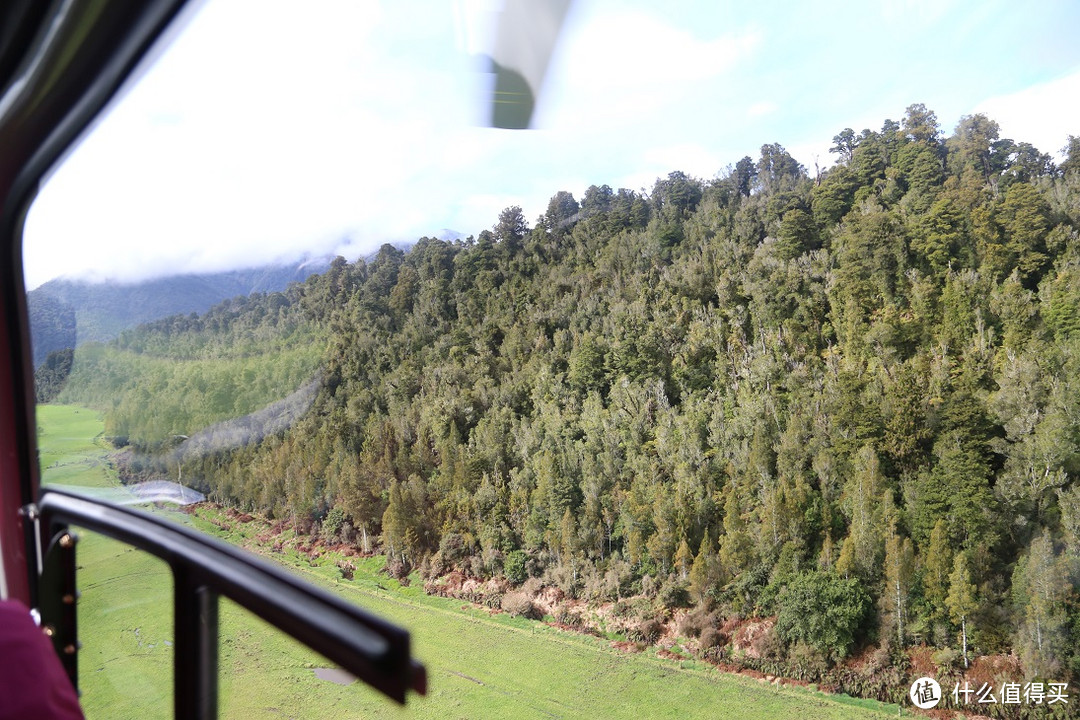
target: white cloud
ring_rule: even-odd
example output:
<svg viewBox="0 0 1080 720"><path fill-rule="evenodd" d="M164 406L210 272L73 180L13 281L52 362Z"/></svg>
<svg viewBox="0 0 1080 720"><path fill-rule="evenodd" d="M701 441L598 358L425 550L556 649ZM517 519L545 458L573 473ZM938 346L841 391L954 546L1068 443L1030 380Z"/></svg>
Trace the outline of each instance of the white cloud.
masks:
<svg viewBox="0 0 1080 720"><path fill-rule="evenodd" d="M66 271L129 278L170 271L217 269L340 246L345 238L354 254L450 228L467 235L491 227L504 207L520 204L531 224L558 189L580 194L591 183L646 190L674 169L705 179L767 142L781 142L809 171L832 164L829 137L843 128L879 127L883 117L898 117L910 97L906 88L869 80L853 67L845 85L868 90L828 94L802 77L829 78L836 53L803 53L792 68L798 44L785 44L785 22L795 23L801 36L813 37L812 20L793 20L788 11L748 11L742 24L724 3L662 9L643 0L581 0L573 5L547 77L535 124L545 129L517 133L476 126L489 107L480 101L487 79L465 53L483 37L486 14L497 0L432 0L423 7L389 0L341 0L300 7L288 0L218 0L205 6L174 46L43 190L27 222L25 255L30 286ZM1080 73L978 105L957 95L950 62L942 61L940 74L911 78L956 100L941 116L984 110L1001 124L1003 134L1055 153L1077 126ZM938 11L928 0L886 0L880 12L915 22ZM1040 76L1049 62L1006 47L1019 73Z"/></svg>
<svg viewBox="0 0 1080 720"><path fill-rule="evenodd" d="M125 280L156 273L212 270L326 249L349 233L373 245L417 236L419 198L401 191L431 184L423 175L445 146L445 131L466 127L466 100L453 56L417 74L410 47L377 48L384 25L401 23L370 2L322 4L299 17L297 5L209 2L157 63L97 127L44 188L28 219L25 257L28 283L31 287L57 274L88 274ZM409 21L409 31L423 35L428 30Z"/></svg>
<svg viewBox="0 0 1080 720"><path fill-rule="evenodd" d="M776 103L768 101L753 103L747 110L747 116L750 118L758 118L775 113L780 108Z"/></svg>
<svg viewBox="0 0 1080 720"><path fill-rule="evenodd" d="M613 71L604 79L612 84L631 87L666 82L680 84L698 81L730 71L742 58L759 44L760 38L757 34L742 35L726 34L711 40L701 40L686 30L670 26L661 17L638 11L629 11L586 26L574 39L567 39L572 45L567 51L571 62L578 67L608 68Z"/></svg>
<svg viewBox="0 0 1080 720"><path fill-rule="evenodd" d="M701 39L688 30L672 26L661 17L644 11L620 10L613 12L599 12L571 17L553 62L541 112L545 127L606 128L640 123L643 115L672 110L673 106L708 89L710 81L733 71L761 45L761 35L757 32L725 32L709 39Z"/></svg>
<svg viewBox="0 0 1080 720"><path fill-rule="evenodd" d="M1058 155L1066 144L1068 135L1080 135L1080 68L1071 73L1052 81L1038 84L1017 92L988 99L980 102L971 113L984 113L1000 125L1001 135L1019 142L1029 142L1043 152Z"/></svg>

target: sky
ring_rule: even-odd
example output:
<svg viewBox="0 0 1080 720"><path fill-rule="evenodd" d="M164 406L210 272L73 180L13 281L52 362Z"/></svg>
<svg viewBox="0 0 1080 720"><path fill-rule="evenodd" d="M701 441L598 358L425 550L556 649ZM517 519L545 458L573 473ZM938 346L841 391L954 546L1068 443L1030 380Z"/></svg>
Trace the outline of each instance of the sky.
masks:
<svg viewBox="0 0 1080 720"><path fill-rule="evenodd" d="M484 127L491 82L476 54L492 48L498 0L320 0L206 0L175 39L45 182L26 222L24 252L28 289L59 276L128 282L167 274L214 271L340 253L352 260L388 242L409 242L449 230L470 236L494 225L501 209L519 204L532 224L560 189L581 197L592 183L645 191L675 169L708 181L767 143L780 143L812 173L832 165L831 138L846 127L880 129L885 119L901 120L908 104L923 102L935 112L947 136L962 116L984 111L1001 125L1001 134L1055 155L1080 128L1080 4L1072 0L879 0L804 2L573 0L554 51L530 131Z"/></svg>

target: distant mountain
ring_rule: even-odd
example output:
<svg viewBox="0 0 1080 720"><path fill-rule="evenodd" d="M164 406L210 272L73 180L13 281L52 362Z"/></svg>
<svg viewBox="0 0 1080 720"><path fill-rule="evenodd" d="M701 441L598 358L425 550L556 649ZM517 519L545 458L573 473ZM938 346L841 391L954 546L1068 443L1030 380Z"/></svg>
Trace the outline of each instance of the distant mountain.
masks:
<svg viewBox="0 0 1080 720"><path fill-rule="evenodd" d="M369 264L375 261L384 246L388 245L404 253L408 253L416 243L415 241L396 241L383 244L365 253L359 254L356 259Z"/></svg>
<svg viewBox="0 0 1080 720"><path fill-rule="evenodd" d="M439 239L448 242L464 239L467 235L452 229L445 228L440 230L436 237Z"/></svg>
<svg viewBox="0 0 1080 720"><path fill-rule="evenodd" d="M260 292L264 293L284 290L290 283L302 281L311 275L324 272L329 266L331 258L317 258L294 264L275 264L249 269L207 274L185 274L126 284L109 282L103 283L64 279L55 279L28 293L34 365L39 366L51 352L92 341L106 341L115 337L122 331L140 324L176 314L201 313L225 299Z"/></svg>

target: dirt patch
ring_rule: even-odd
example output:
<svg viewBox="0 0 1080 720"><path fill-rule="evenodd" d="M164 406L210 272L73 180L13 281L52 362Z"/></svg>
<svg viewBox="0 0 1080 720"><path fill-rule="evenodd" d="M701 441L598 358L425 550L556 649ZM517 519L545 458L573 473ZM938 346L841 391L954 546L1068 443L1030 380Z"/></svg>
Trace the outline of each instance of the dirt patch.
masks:
<svg viewBox="0 0 1080 720"><path fill-rule="evenodd" d="M748 677L759 680L764 680L766 676L765 674L755 670L738 666L728 663L717 661L708 660L709 663L723 672Z"/></svg>
<svg viewBox="0 0 1080 720"><path fill-rule="evenodd" d="M225 512L226 516L241 523L250 523L254 518L250 514L238 511L233 508L226 508Z"/></svg>
<svg viewBox="0 0 1080 720"><path fill-rule="evenodd" d="M965 677L974 684L986 683L1000 688L1003 681L1018 682L1024 680L1024 671L1018 655L998 655L980 656L974 659Z"/></svg>
<svg viewBox="0 0 1080 720"><path fill-rule="evenodd" d="M908 649L908 654L911 665L911 672L914 678L925 676L936 677L938 669L932 658L934 650L927 646L922 645Z"/></svg>
<svg viewBox="0 0 1080 720"><path fill-rule="evenodd" d="M644 649L639 643L637 643L622 641L617 641L612 643L612 647L624 652L639 653Z"/></svg>
<svg viewBox="0 0 1080 720"><path fill-rule="evenodd" d="M550 615L554 616L556 610L565 599L565 595L561 589L556 586L545 586L535 598L533 603L546 615Z"/></svg>
<svg viewBox="0 0 1080 720"><path fill-rule="evenodd" d="M748 620L736 630L732 636L732 647L737 652L743 652L746 656L756 659L761 659L761 654L756 641L770 631L775 624L775 618L758 618Z"/></svg>
<svg viewBox="0 0 1080 720"><path fill-rule="evenodd" d="M340 554L346 557L357 557L362 555L354 546L342 543L339 543L327 548L329 550Z"/></svg>

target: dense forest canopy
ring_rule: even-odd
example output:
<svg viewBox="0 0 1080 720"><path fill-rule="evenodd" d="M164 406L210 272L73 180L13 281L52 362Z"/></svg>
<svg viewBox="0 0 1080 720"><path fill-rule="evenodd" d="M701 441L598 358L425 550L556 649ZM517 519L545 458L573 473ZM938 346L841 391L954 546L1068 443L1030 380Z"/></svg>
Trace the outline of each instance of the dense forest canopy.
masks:
<svg viewBox="0 0 1080 720"><path fill-rule="evenodd" d="M224 503L293 520L299 528L386 553L392 571L504 576L515 584L540 576L573 597L611 600L651 590L667 606L719 607L725 613L777 615L776 633L788 652L809 650L835 662L868 641L898 650L920 643L979 654L1017 651L1028 673L1059 679L1080 673L1080 139L1072 137L1061 164L1027 143L1001 138L998 124L983 115L965 116L946 138L932 110L913 104L899 123L888 119L879 131L845 129L833 137L836 165L813 178L777 143L706 181L673 171L646 193L593 185L580 198L560 190L532 227L517 206L504 210L491 229L457 243L423 238L406 254L387 244L370 262L336 260L325 273L278 292L127 331L113 343L75 352L72 374L59 398L101 406L114 435L147 453L168 444L168 439L281 398L320 373L321 387L310 409L292 427L253 444L183 459L182 476ZM177 454L143 455L140 467L176 473Z"/></svg>

